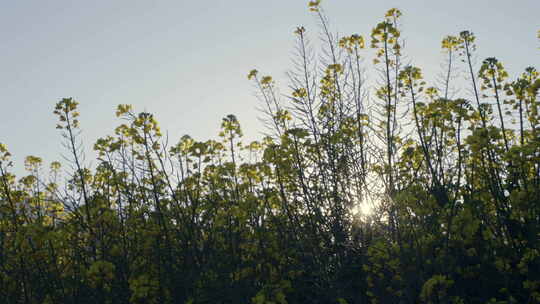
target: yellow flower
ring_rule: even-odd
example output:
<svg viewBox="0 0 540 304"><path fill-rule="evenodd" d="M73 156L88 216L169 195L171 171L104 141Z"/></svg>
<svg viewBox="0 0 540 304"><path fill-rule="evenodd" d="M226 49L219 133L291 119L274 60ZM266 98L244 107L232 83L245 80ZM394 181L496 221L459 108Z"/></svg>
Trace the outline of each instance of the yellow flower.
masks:
<svg viewBox="0 0 540 304"><path fill-rule="evenodd" d="M305 33L305 28L302 26L298 27L297 27L295 31L293 32L298 35L303 35L301 34Z"/></svg>
<svg viewBox="0 0 540 304"><path fill-rule="evenodd" d="M272 81L272 77L270 76L264 76L261 81L261 84L265 85L269 85Z"/></svg>
<svg viewBox="0 0 540 304"><path fill-rule="evenodd" d="M310 10L310 11L314 11L314 12L318 11L318 8L320 4L321 0L317 0L313 1L310 1L308 5L308 6Z"/></svg>
<svg viewBox="0 0 540 304"><path fill-rule="evenodd" d="M256 69L254 69L250 71L247 77L250 80L256 77L258 72Z"/></svg>

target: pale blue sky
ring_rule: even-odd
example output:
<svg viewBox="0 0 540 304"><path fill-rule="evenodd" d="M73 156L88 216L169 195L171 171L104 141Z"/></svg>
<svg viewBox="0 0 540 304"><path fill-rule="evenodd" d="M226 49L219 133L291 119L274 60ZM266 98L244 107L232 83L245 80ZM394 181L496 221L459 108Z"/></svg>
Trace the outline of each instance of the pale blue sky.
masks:
<svg viewBox="0 0 540 304"><path fill-rule="evenodd" d="M80 102L81 120L86 147L89 152L96 138L113 133L113 128L120 123L114 116L114 108L121 103L131 104L139 111L145 110L153 113L174 142L185 133L199 139L206 139L217 134L222 117L230 113L237 114L248 137L253 138L262 130L258 121L253 87L246 77L249 70L255 67L264 74L272 74L286 88L284 75L289 66L294 43L293 30L303 24L315 39L318 29L312 15L307 9L307 0L209 0L205 1L109 0L82 1L68 0L0 0L0 99L2 114L0 121L0 142L7 144L20 168L24 157L30 154L43 157L46 161L59 160L62 151L60 135L55 128L56 119L52 112L55 103L63 97L73 97ZM415 64L423 68L428 76L434 76L442 59L439 46L442 36L470 28L477 36L479 59L494 56L505 62L510 74L520 72L528 65L539 67L540 52L536 32L540 27L540 0L506 1L494 0L412 1L325 0L323 4L334 29L344 34L360 33L366 36L388 8L396 6L404 12L403 29L407 42L405 52Z"/></svg>

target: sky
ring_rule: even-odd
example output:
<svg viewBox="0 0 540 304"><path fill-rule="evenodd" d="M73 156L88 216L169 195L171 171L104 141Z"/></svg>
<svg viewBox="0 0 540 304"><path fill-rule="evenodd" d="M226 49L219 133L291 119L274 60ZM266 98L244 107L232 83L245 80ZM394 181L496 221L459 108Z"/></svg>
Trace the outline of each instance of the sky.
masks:
<svg viewBox="0 0 540 304"><path fill-rule="evenodd" d="M173 143L185 133L202 141L216 136L223 116L236 114L248 139L256 139L263 130L258 119L256 90L246 76L253 67L265 75L272 75L282 89L282 93L287 93L286 73L291 64L294 42L293 30L301 24L315 41L319 30L313 14L307 10L307 0L209 0L205 1L183 0L103 0L85 1L63 0L0 0L0 143L6 144L14 156L16 174L22 171L24 157L28 155L40 156L47 162L62 159L61 134L55 129L56 118L52 113L55 103L64 97L72 97L80 102L82 133L88 161L92 159L92 146L97 138L113 133L114 128L122 122L113 115L118 104L132 104L135 110L152 112ZM458 0L454 1L386 0L322 0L333 30L345 35L356 33L366 36L381 19L387 9L397 7L403 11L402 28L406 43L404 51L413 64L423 68L428 79L436 74L443 59L440 47L441 38L469 28L477 37L479 58L496 57L502 61L511 75L516 75L529 65L540 67L540 44L535 34L540 28L540 1L536 0ZM366 50L366 57L374 52Z"/></svg>

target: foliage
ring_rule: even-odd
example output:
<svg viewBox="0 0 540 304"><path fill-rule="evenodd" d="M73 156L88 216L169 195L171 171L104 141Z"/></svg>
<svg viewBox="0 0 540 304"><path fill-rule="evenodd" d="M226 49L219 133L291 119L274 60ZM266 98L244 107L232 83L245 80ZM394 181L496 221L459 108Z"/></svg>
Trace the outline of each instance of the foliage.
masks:
<svg viewBox="0 0 540 304"><path fill-rule="evenodd" d="M128 105L119 105L116 114L122 121L112 135L101 138L93 145L98 157L94 168L87 166L82 155L78 103L72 98L61 99L54 110L73 169L64 177L60 162L53 162L47 171L40 157L28 156L25 161L26 176L18 178L10 172L12 165L8 148L0 143L0 303L468 303L540 303L540 76L533 66L513 80L498 58L486 58L476 73L472 59L476 49L476 37L468 30L441 40L445 61L441 80L428 85L419 67L405 65L399 9L390 9L371 32L370 46L375 52L373 63L377 73L371 89L364 71L367 39L357 34L339 37L332 33L319 0L307 4L321 24L321 52L316 56L304 27L296 28L297 49L295 64L289 75L290 95L281 96L273 78L252 70L247 76L257 86L269 135L256 142L244 143L240 124L233 114L223 118L218 140L198 141L186 135L170 147L152 113L137 113ZM465 83L472 94L452 94L454 83ZM455 78L460 64L468 76L463 82ZM361 205L375 204L371 213L361 215Z"/></svg>

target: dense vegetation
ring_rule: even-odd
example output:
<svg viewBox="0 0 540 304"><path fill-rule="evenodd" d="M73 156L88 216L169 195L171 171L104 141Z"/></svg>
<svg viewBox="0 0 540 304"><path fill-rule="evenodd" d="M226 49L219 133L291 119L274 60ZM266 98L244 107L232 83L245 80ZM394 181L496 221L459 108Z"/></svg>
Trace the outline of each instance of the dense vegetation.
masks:
<svg viewBox="0 0 540 304"><path fill-rule="evenodd" d="M169 145L151 113L135 113L129 105L119 105L116 115L124 121L111 135L100 139L93 145L98 157L94 169L83 163L77 103L73 98L62 99L54 109L71 164L68 179L62 178L60 163L54 161L46 171L40 157L26 157L27 176L16 178L10 171L10 153L0 143L0 303L496 303L540 303L540 77L532 66L515 78L510 78L499 59L487 58L474 70L475 35L469 30L443 39L442 48L446 57L442 77L429 86L418 67L405 65L400 27L400 10L390 9L368 38L358 35L338 37L331 32L318 0L308 4L319 21L322 34L320 52L315 52L303 27L296 29L297 52L290 76L290 95L281 96L272 78L251 70L248 77L258 87L269 132L261 141L243 144L240 124L232 114L224 118L218 140L198 141L184 135L176 145ZM369 79L364 75L366 43L377 53L373 64L378 72ZM358 211L365 204L376 205L370 213L361 215Z"/></svg>

